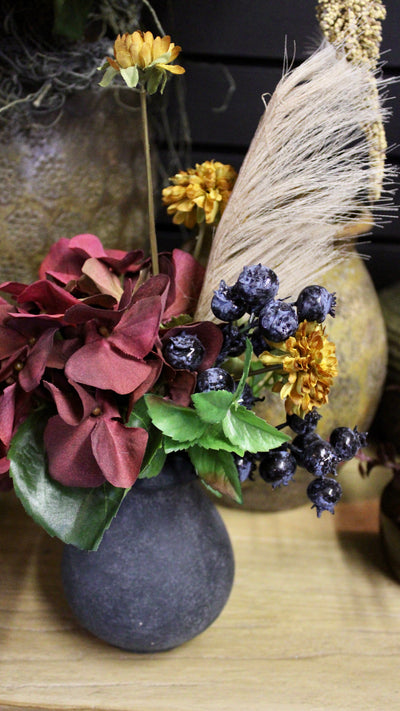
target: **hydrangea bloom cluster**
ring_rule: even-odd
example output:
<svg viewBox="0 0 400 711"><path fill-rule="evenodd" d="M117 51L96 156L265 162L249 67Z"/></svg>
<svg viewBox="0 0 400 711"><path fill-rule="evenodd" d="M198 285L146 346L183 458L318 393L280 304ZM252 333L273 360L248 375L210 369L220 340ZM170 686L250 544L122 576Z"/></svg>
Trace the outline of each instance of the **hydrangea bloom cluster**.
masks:
<svg viewBox="0 0 400 711"><path fill-rule="evenodd" d="M13 435L31 410L41 404L50 404L57 412L49 419L45 432L45 443L51 477L68 486L100 486L105 480L118 487L130 487L139 473L148 437L144 428L128 428L124 422L138 399L160 380L173 401L186 404L194 385L194 376L175 372L162 356L163 325L182 313L192 314L204 271L189 254L178 250L160 258L162 274L144 280L143 275L149 267L141 251L124 252L104 249L97 237L86 234L55 243L41 266L39 280L30 285L11 282L0 285L0 290L14 299L13 307L2 298L0 305L0 384L0 475L5 487L8 468L7 452ZM208 352L199 368L206 368L217 356L222 338L216 326L209 324L205 330L201 325L189 327L195 332L200 330Z"/></svg>
<svg viewBox="0 0 400 711"><path fill-rule="evenodd" d="M42 524L50 516L47 528L54 536L61 516L69 516L70 531L76 532L76 520L65 502L73 490L79 512L85 491L103 491L103 499L90 503L93 512L117 505L138 477L157 476L170 452L185 452L202 482L217 494L226 494L241 502L241 484L251 477L257 459L261 477L274 487L289 484L299 463L316 477L307 490L319 516L324 509L332 512L341 488L334 478L338 463L352 457L365 442L365 436L345 427L333 431L330 444L314 433L319 418L314 407L327 399L312 394L328 387L326 370L332 378L337 364L332 359L323 364L322 347L309 348L309 353L291 353L309 327L321 341L320 324L328 314L334 315L335 298L321 287L305 287L294 305L277 298L279 283L275 272L261 265L245 267L232 288L222 282L212 301L213 312L223 323L193 321L193 316L205 271L191 255L178 249L159 255L160 274L152 275L150 260L140 251L105 250L96 236L85 234L55 242L40 268L39 279L30 285L8 281L0 286L11 302L0 300L0 486L10 487L9 466L18 494L29 510L36 507L36 517ZM279 392L288 403L286 421L275 428L252 411L260 389L266 385ZM62 509L52 515L41 508L50 491ZM99 531L93 530L93 541L97 541L108 523L100 515ZM294 439L280 431L289 426L295 434Z"/></svg>

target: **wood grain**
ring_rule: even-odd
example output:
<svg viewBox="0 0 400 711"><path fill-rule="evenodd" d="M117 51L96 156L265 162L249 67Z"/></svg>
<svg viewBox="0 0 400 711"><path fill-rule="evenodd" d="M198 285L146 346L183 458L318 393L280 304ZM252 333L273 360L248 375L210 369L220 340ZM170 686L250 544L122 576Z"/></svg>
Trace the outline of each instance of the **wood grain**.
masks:
<svg viewBox="0 0 400 711"><path fill-rule="evenodd" d="M236 577L233 592L220 618L203 635L173 651L152 655L135 655L110 647L78 628L64 600L59 575L61 544L50 538L28 518L13 495L3 495L0 504L0 711L49 711L188 711L195 707L204 711L281 710L301 711L399 708L398 670L400 661L400 588L388 572L381 551L378 532L378 494L390 476L382 469L367 482L359 478L354 466L348 465L341 478L346 494L334 517L325 513L319 521L307 506L290 511L268 514L220 509L231 535L236 557Z"/></svg>

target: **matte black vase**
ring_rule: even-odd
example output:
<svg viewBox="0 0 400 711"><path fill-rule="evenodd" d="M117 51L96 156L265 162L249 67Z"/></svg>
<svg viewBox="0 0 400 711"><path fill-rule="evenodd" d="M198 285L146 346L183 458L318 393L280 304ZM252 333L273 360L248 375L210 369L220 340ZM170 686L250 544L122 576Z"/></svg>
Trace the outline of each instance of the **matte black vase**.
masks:
<svg viewBox="0 0 400 711"><path fill-rule="evenodd" d="M62 564L62 573L65 595L80 624L99 638L115 646L138 653L165 651L184 643L204 631L219 615L226 603L232 587L234 574L234 561L231 543L223 521L215 506L202 489L189 462L182 456L169 457L161 473L153 479L138 480L124 500L119 511L96 552L82 551L72 546L65 546Z"/></svg>

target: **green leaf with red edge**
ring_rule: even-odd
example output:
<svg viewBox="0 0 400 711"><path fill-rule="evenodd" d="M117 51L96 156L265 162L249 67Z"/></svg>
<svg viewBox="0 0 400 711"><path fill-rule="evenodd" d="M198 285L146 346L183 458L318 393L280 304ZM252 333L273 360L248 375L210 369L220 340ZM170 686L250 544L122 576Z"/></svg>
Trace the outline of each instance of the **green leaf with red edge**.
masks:
<svg viewBox="0 0 400 711"><path fill-rule="evenodd" d="M242 498L241 487L237 469L232 456L229 452L214 450L207 450L196 445L188 449L188 453L191 461L199 477L206 486L215 492L227 495L233 499L238 503L242 503Z"/></svg>

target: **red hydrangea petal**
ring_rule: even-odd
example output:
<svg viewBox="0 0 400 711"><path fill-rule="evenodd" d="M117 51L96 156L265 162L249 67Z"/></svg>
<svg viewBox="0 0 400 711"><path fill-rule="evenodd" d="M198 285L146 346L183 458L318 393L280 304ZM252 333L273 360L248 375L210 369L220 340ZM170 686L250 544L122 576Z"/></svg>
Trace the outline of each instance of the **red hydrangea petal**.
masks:
<svg viewBox="0 0 400 711"><path fill-rule="evenodd" d="M155 357L146 361L146 365L150 367L149 368L148 375L141 383L132 393L130 397L129 404L129 409L131 410L136 402L145 394L150 391L152 387L157 380L161 372L163 365L161 358Z"/></svg>
<svg viewBox="0 0 400 711"><path fill-rule="evenodd" d="M75 383L70 383L74 387L64 391L57 387L52 383L45 381L43 383L52 396L56 405L58 414L64 422L72 426L77 426L81 421L89 416L97 404L95 399L81 386Z"/></svg>
<svg viewBox="0 0 400 711"><path fill-rule="evenodd" d="M72 305L78 303L78 299L65 290L61 287L47 280L39 280L26 287L18 296L18 303L33 302L49 314L62 314Z"/></svg>
<svg viewBox="0 0 400 711"><path fill-rule="evenodd" d="M10 444L13 432L15 407L16 383L6 387L0 397L0 440L7 449Z"/></svg>
<svg viewBox="0 0 400 711"><path fill-rule="evenodd" d="M14 353L24 347L27 343L26 337L22 335L13 329L8 327L0 326L0 360L10 357Z"/></svg>
<svg viewBox="0 0 400 711"><path fill-rule="evenodd" d="M100 486L105 480L100 468L93 454L90 437L92 431L96 423L96 418L88 418L77 426L69 426L57 415L49 419L44 434L44 443L48 458L49 472L51 476L65 486L92 487Z"/></svg>
<svg viewBox="0 0 400 711"><path fill-rule="evenodd" d="M73 354L66 364L65 373L68 378L76 382L92 386L104 390L112 390L119 394L128 394L136 390L152 371L152 367L145 362L122 354L113 349L107 338L102 339L88 343Z"/></svg>
<svg viewBox="0 0 400 711"><path fill-rule="evenodd" d="M93 257L98 258L107 257L107 253L98 237L89 233L83 233L85 234L80 234L73 237L69 240L69 245L70 249L86 258L89 257Z"/></svg>
<svg viewBox="0 0 400 711"><path fill-rule="evenodd" d="M34 346L31 349L23 368L19 374L19 382L21 386L26 392L30 392L36 388L39 384L47 364L48 357L53 345L54 336L58 328L48 328L38 339Z"/></svg>
<svg viewBox="0 0 400 711"><path fill-rule="evenodd" d="M39 279L45 279L47 275L51 276L59 281L63 284L67 284L72 279L78 279L81 273L81 267L84 259L70 248L70 240L66 238L62 238L56 242L52 244L48 253L42 262L39 268Z"/></svg>
<svg viewBox="0 0 400 711"><path fill-rule="evenodd" d="M162 312L161 300L159 296L155 296L141 300L125 311L116 327L114 329L109 338L109 342L124 353L140 359L147 355L152 348L157 337L161 319L161 310Z"/></svg>
<svg viewBox="0 0 400 711"><path fill-rule="evenodd" d="M163 316L163 320L167 320L182 313L193 314L195 310L204 278L205 269L188 253L178 249L174 249L172 253L172 263L175 273L173 281L174 289L174 293L171 289L171 298L173 293L173 300L168 299L168 306Z"/></svg>
<svg viewBox="0 0 400 711"><path fill-rule="evenodd" d="M92 450L105 478L115 487L128 488L134 484L139 474L148 439L148 434L143 428L129 428L115 420L99 419L91 434Z"/></svg>

